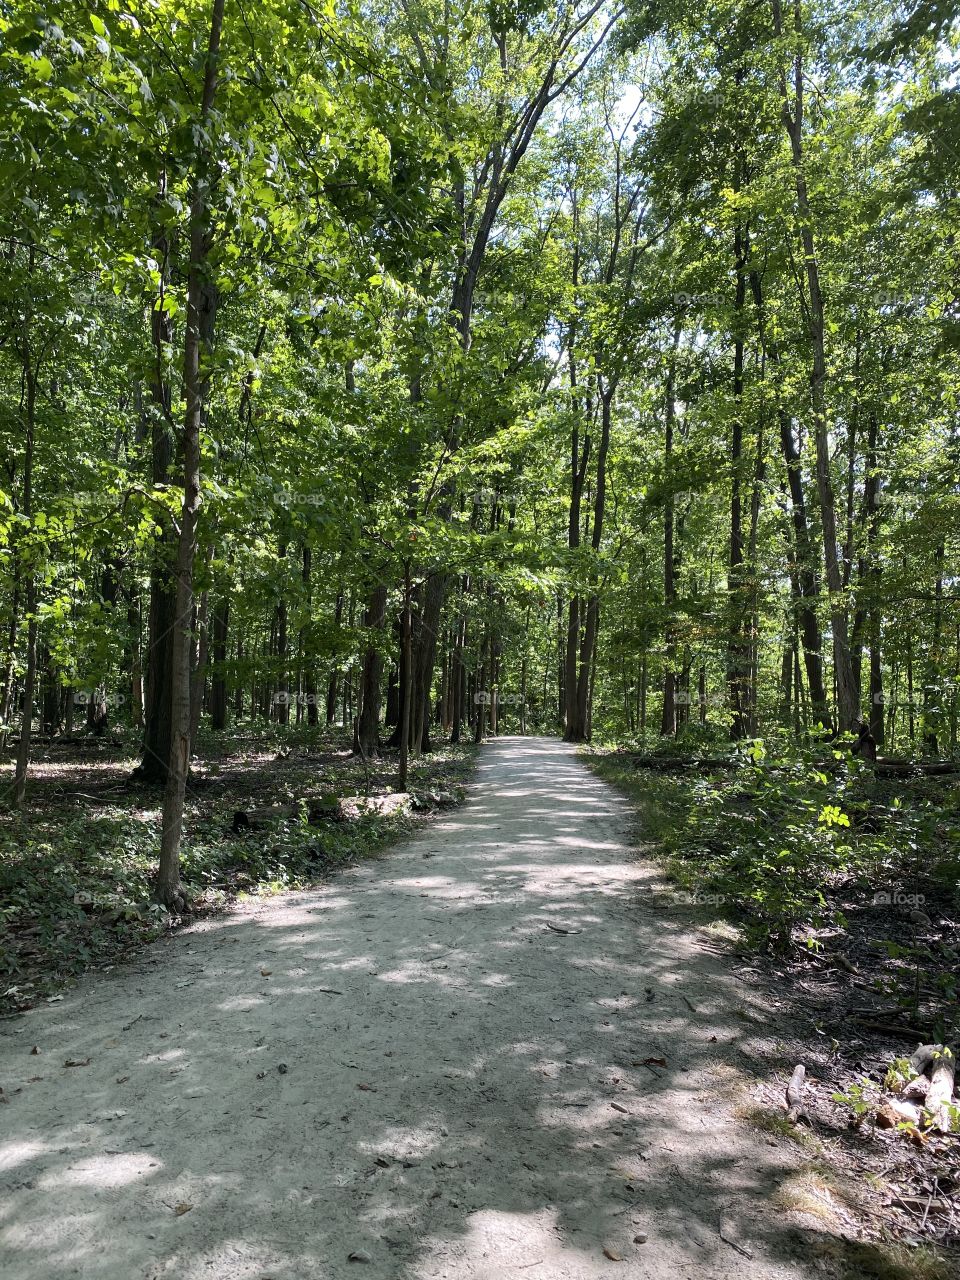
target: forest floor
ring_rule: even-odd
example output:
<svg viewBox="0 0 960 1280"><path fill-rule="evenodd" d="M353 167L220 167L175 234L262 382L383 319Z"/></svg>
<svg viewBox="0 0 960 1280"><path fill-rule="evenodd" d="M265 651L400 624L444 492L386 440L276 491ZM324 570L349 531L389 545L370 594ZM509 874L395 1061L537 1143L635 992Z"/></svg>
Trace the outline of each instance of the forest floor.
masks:
<svg viewBox="0 0 960 1280"><path fill-rule="evenodd" d="M0 811L0 1017L52 998L85 970L118 964L144 944L195 918L223 910L245 895L277 892L314 883L396 840L442 804L458 802L476 748L443 746L410 762L409 804L391 810L311 820L310 804L355 795L385 802L396 798L397 754L363 764L341 732L294 726L282 729L257 726L201 736L187 791L182 872L191 914L174 919L150 901L161 828L162 786L147 784L134 775L139 756L135 735L62 738L35 745L24 812ZM0 767L0 805L11 791L12 763ZM236 811L248 814L252 825L239 832L233 830Z"/></svg>
<svg viewBox="0 0 960 1280"><path fill-rule="evenodd" d="M744 1116L759 1129L794 1141L810 1161L807 1187L796 1187L795 1201L840 1214L861 1240L942 1248L946 1274L960 1277L960 1133L941 1135L905 1122L892 1126L880 1100L900 1091L908 1057L921 1043L957 1044L960 1031L956 821L960 788L956 778L907 777L893 782L862 779L845 795L853 826L840 834L848 846L834 864L818 858L816 844L801 845L801 857L809 859L807 900L784 893L793 908L806 914L776 946L761 946L764 909L790 875L789 866L763 855L813 826L823 796L799 805L808 773L775 763L772 774L759 770L637 770L630 752L597 750L586 757L592 768L630 799L636 821L636 841L657 857L667 872L666 907L726 950L739 982L766 994L779 1028L777 1048ZM785 1117L784 1082L795 1062L806 1066L802 1121L794 1127ZM912 1258L926 1266L922 1247Z"/></svg>
<svg viewBox="0 0 960 1280"><path fill-rule="evenodd" d="M11 1280L62 1280L74 1276L122 1280L338 1280L349 1272L393 1280L503 1280L510 1277L573 1280L622 1275L644 1280L797 1280L801 1277L947 1277L957 1273L926 1250L898 1251L856 1241L855 1208L807 1150L775 1124L763 1130L744 1119L777 1064L782 1088L790 1068L782 1016L760 984L741 982L729 950L672 903L658 869L635 853L631 807L557 740L506 738L482 748L468 804L429 823L385 857L350 866L321 888L248 902L169 934L108 974L89 974L60 1001L42 1004L5 1023L0 1053L3 1135L0 1145L0 1272Z"/></svg>

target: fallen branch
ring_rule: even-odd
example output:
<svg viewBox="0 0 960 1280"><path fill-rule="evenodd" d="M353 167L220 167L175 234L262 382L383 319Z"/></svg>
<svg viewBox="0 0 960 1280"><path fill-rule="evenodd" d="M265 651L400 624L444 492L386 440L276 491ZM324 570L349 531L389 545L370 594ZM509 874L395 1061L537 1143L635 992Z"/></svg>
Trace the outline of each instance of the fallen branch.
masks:
<svg viewBox="0 0 960 1280"><path fill-rule="evenodd" d="M920 1044L911 1056L909 1062L910 1067L917 1075L921 1075L929 1070L942 1046L936 1044Z"/></svg>
<svg viewBox="0 0 960 1280"><path fill-rule="evenodd" d="M709 772L715 770L732 770L742 766L742 761L723 757L710 759L694 757L687 758L635 755L630 757L633 767L639 769L648 769L666 772L687 770Z"/></svg>
<svg viewBox="0 0 960 1280"><path fill-rule="evenodd" d="M943 761L937 762L918 762L880 757L874 764L874 768L878 776L890 776L905 777L913 775L931 776L952 775L960 772L960 765L956 762Z"/></svg>
<svg viewBox="0 0 960 1280"><path fill-rule="evenodd" d="M946 1045L937 1047L938 1051L933 1059L930 1086L926 1095L925 1110L929 1116L929 1126L941 1132L948 1132L951 1127L951 1118L949 1110L953 1094L955 1079L955 1058L952 1050Z"/></svg>
<svg viewBox="0 0 960 1280"><path fill-rule="evenodd" d="M786 1089L786 1099L788 1107L787 1120L792 1124L797 1124L801 1117L806 1118L806 1114L803 1107L803 1094L805 1086L805 1064L798 1064L795 1068Z"/></svg>
<svg viewBox="0 0 960 1280"><path fill-rule="evenodd" d="M923 1038L923 1033L914 1028L905 1026L897 1026L860 1017L854 1017L849 1020L866 1030L870 1030L893 1039L910 1039L917 1040Z"/></svg>

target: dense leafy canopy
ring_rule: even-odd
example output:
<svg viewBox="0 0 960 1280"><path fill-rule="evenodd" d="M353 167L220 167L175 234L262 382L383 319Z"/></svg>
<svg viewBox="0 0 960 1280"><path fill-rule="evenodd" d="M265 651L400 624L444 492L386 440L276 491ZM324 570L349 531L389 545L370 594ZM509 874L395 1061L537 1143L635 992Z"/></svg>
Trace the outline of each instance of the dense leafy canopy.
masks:
<svg viewBox="0 0 960 1280"><path fill-rule="evenodd" d="M144 727L144 772L164 776L177 703L172 637L191 645L191 720L343 721L367 755L391 740L405 758L442 734L535 725L573 738L761 737L860 732L899 750L955 751L958 719L960 520L957 32L950 5L712 4L473 3L315 4L300 0L202 5L195 0L68 0L59 7L0 1L0 601L4 646L0 717L11 732L57 733L112 723ZM191 408L199 435L196 537L189 518ZM178 578L191 608L174 620Z"/></svg>

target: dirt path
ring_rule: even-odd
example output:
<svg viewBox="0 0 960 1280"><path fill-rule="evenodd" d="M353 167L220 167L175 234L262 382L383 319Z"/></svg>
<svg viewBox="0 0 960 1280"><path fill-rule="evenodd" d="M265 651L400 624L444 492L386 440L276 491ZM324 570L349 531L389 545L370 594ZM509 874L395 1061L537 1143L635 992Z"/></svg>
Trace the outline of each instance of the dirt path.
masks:
<svg viewBox="0 0 960 1280"><path fill-rule="evenodd" d="M561 743L545 739L503 739L484 749L470 802L382 860L342 875L325 888L259 903L179 934L113 974L93 975L59 1002L6 1025L0 1047L0 1081L10 1102L0 1108L0 1273L7 1279L338 1280L343 1277L472 1280L618 1277L777 1280L823 1274L813 1260L814 1231L799 1236L769 1199L796 1157L734 1120L742 1072L762 1044L763 1028L745 989L681 922L654 905L652 871L630 857L626 806Z"/></svg>

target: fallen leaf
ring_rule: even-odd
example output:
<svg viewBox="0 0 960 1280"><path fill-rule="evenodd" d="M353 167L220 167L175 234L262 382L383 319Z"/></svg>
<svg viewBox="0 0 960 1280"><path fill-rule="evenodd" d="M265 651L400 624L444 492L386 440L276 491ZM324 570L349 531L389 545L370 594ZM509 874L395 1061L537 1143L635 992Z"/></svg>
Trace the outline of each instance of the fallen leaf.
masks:
<svg viewBox="0 0 960 1280"><path fill-rule="evenodd" d="M176 1216L181 1216L192 1210L193 1204L184 1202L180 1202L174 1206L174 1212Z"/></svg>
<svg viewBox="0 0 960 1280"><path fill-rule="evenodd" d="M626 1114L630 1114L627 1108L615 1102L611 1102L611 1107L619 1112Z"/></svg>
<svg viewBox="0 0 960 1280"><path fill-rule="evenodd" d="M358 1249L348 1254L348 1261L360 1263L370 1263L372 1260L371 1256L366 1250Z"/></svg>
<svg viewBox="0 0 960 1280"><path fill-rule="evenodd" d="M65 1068L76 1067L83 1067L90 1064L92 1059L89 1057L83 1060L70 1058L66 1059L63 1064Z"/></svg>
<svg viewBox="0 0 960 1280"><path fill-rule="evenodd" d="M39 1055L41 1051L37 1045L35 1045L31 1048L30 1053L32 1055Z"/></svg>
<svg viewBox="0 0 960 1280"><path fill-rule="evenodd" d="M618 1262L623 1261L623 1257L608 1246L603 1248L603 1253L606 1258L612 1261Z"/></svg>
<svg viewBox="0 0 960 1280"><path fill-rule="evenodd" d="M655 1066L667 1067L667 1060L662 1057L655 1057L651 1056L631 1063L632 1066Z"/></svg>
<svg viewBox="0 0 960 1280"><path fill-rule="evenodd" d="M273 971L265 968L261 968L260 972L261 976L266 977L271 976L272 972Z"/></svg>
<svg viewBox="0 0 960 1280"><path fill-rule="evenodd" d="M358 1089L362 1091L376 1092L377 1091L376 1087L369 1084L363 1083L357 1085Z"/></svg>
<svg viewBox="0 0 960 1280"><path fill-rule="evenodd" d="M116 1078L116 1083L119 1084L125 1083L129 1080L129 1076L121 1076Z"/></svg>

